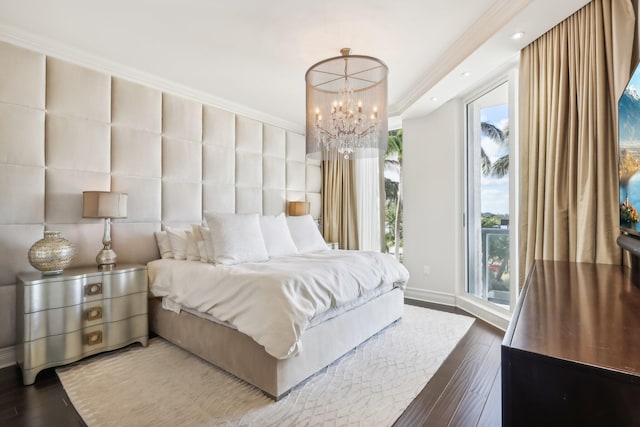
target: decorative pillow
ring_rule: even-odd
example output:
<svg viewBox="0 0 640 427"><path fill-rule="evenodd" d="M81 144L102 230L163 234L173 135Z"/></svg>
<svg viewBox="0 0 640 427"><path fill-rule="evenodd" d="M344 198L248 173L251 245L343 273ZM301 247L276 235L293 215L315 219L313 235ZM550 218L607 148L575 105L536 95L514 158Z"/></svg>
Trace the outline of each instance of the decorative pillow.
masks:
<svg viewBox="0 0 640 427"><path fill-rule="evenodd" d="M215 254L215 249L213 241L213 237L210 228L202 226L200 229L204 240L205 244L206 251L208 255L208 263L216 263Z"/></svg>
<svg viewBox="0 0 640 427"><path fill-rule="evenodd" d="M259 218L258 214L215 214L205 213L205 217L210 230L210 234L213 242L213 250L215 263L230 265L246 262L260 262L268 260L268 255L260 227Z"/></svg>
<svg viewBox="0 0 640 427"><path fill-rule="evenodd" d="M200 261L203 263L207 263L209 262L207 254L206 247L204 240L198 240L197 243L198 250L200 254Z"/></svg>
<svg viewBox="0 0 640 427"><path fill-rule="evenodd" d="M283 213L276 216L260 216L260 226L266 249L269 257L273 257L284 256L299 253L289 231L285 217Z"/></svg>
<svg viewBox="0 0 640 427"><path fill-rule="evenodd" d="M198 224L192 224L192 230L193 234L197 242L197 246L200 254L200 260L203 262L214 262L213 251L212 243L210 234L209 229Z"/></svg>
<svg viewBox="0 0 640 427"><path fill-rule="evenodd" d="M187 238L186 259L189 261L200 261L200 255L196 239L192 231L185 230Z"/></svg>
<svg viewBox="0 0 640 427"><path fill-rule="evenodd" d="M165 227L165 231L167 232L173 253L174 258L178 260L185 260L187 256L187 236L185 230L181 230L175 229L171 227Z"/></svg>
<svg viewBox="0 0 640 427"><path fill-rule="evenodd" d="M168 259L174 257L168 235L166 231L154 232L157 243L158 248L162 259Z"/></svg>
<svg viewBox="0 0 640 427"><path fill-rule="evenodd" d="M329 249L319 230L317 225L311 216L312 215L306 215L302 216L289 216L286 218L290 233L296 247L299 253L315 252L320 251L327 251Z"/></svg>

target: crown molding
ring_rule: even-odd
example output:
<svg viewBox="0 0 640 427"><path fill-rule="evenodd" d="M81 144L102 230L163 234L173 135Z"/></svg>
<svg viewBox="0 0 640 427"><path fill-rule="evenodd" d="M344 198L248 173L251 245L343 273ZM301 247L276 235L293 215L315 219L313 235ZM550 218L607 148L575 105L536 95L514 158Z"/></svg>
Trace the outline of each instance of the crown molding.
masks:
<svg viewBox="0 0 640 427"><path fill-rule="evenodd" d="M453 70L520 12L534 0L498 0L460 37L436 60L434 65L430 67L419 82L395 103L389 106L389 116L401 115L413 104Z"/></svg>
<svg viewBox="0 0 640 427"><path fill-rule="evenodd" d="M0 40L12 44L67 61L78 65L144 85L169 93L184 97L271 125L300 134L305 134L304 126L228 100L139 70L72 47L65 44L12 27L0 24Z"/></svg>

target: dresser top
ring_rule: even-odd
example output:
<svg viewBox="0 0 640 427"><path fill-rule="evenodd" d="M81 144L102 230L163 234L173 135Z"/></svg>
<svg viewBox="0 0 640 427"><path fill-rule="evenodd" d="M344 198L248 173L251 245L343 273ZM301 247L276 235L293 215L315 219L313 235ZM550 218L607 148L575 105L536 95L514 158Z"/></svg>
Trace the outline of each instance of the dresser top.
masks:
<svg viewBox="0 0 640 427"><path fill-rule="evenodd" d="M35 284L45 282L64 281L72 278L101 276L105 274L114 274L146 269L146 265L136 264L117 264L114 268L101 270L96 265L94 266L71 268L65 269L62 273L54 275L44 275L38 271L18 274L18 278L24 283Z"/></svg>
<svg viewBox="0 0 640 427"><path fill-rule="evenodd" d="M578 363L610 369L640 376L640 288L632 285L629 268L612 265L543 261L537 261L530 274L502 345L509 347Z"/></svg>

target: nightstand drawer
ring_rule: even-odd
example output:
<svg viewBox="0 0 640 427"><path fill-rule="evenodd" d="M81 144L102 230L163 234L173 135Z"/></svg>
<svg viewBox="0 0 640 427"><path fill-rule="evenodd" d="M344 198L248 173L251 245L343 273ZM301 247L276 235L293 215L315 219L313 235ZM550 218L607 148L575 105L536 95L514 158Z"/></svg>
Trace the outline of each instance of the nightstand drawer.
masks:
<svg viewBox="0 0 640 427"><path fill-rule="evenodd" d="M86 327L103 323L114 322L147 313L147 295L145 291L139 293L108 299L92 301L77 305L34 312L24 314L24 342L33 341L47 336L62 334L79 330Z"/></svg>
<svg viewBox="0 0 640 427"><path fill-rule="evenodd" d="M135 270L115 273L105 274L103 278L104 290L104 298L112 298L140 292L147 292L148 288L148 284L147 269L139 269Z"/></svg>
<svg viewBox="0 0 640 427"><path fill-rule="evenodd" d="M108 350L115 349L136 341L147 345L148 330L147 315L143 314L119 321L110 323L105 323L64 334L50 336L37 340L24 343L24 350L21 366L24 372L25 379L31 375L30 371L38 372L48 366L55 366L71 362L86 356Z"/></svg>
<svg viewBox="0 0 640 427"><path fill-rule="evenodd" d="M24 307L23 312L28 313L51 309L77 305L106 298L113 298L140 292L147 292L147 273L145 269L138 269L108 274L95 274L73 278L61 276L52 278L32 284L24 284Z"/></svg>

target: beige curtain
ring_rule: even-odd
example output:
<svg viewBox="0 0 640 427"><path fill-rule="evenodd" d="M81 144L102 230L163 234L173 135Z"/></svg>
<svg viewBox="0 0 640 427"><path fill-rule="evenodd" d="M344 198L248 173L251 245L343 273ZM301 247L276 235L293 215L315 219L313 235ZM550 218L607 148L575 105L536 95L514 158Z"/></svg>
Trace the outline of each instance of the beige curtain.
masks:
<svg viewBox="0 0 640 427"><path fill-rule="evenodd" d="M355 182L354 160L347 160L337 153L329 153L329 159L322 161L323 185L323 212L322 219L324 239L328 242L338 242L341 249L350 249L355 250L359 249L358 239Z"/></svg>
<svg viewBox="0 0 640 427"><path fill-rule="evenodd" d="M535 259L606 263L621 263L621 252L615 242L618 235L617 120L617 100L629 78L635 22L633 6L630 0L594 0L524 49L521 54L520 75L520 284Z"/></svg>

